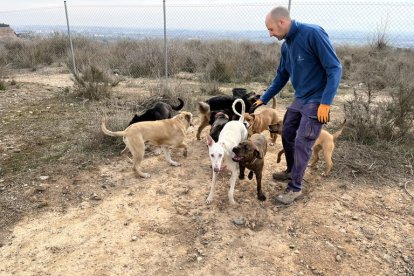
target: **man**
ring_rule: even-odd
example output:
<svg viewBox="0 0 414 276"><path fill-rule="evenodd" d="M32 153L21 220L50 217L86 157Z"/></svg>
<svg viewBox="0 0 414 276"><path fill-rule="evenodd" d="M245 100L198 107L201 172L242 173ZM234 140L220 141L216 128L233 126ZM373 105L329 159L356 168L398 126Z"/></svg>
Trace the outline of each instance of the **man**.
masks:
<svg viewBox="0 0 414 276"><path fill-rule="evenodd" d="M276 200L285 204L290 204L302 194L302 182L305 171L312 152L312 146L319 135L323 124L329 122L329 111L338 87L342 71L340 62L329 40L327 33L319 26L301 23L291 19L288 9L282 7L276 7L266 16L265 23L270 35L276 37L279 41L284 39L281 49L281 57L276 77L263 95L252 105L252 110L266 103L281 90L290 79L295 91L295 98L293 102L287 109L284 119L284 123L282 131L282 142L285 152L287 171L272 174L275 180L289 180L288 185L283 194L277 196Z"/></svg>

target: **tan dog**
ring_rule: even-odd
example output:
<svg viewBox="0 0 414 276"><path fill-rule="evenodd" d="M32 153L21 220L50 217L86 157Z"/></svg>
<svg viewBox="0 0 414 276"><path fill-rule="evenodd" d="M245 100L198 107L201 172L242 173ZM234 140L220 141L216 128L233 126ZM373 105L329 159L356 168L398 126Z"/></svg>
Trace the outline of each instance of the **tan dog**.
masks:
<svg viewBox="0 0 414 276"><path fill-rule="evenodd" d="M106 135L113 136L122 136L127 147L133 156L133 167L139 176L146 178L150 177L150 174L142 172L139 166L144 157L145 147L145 142L162 147L167 162L174 166L178 166L181 164L172 160L169 151L168 146L174 146L178 148L184 148L184 156L187 156L187 145L184 143L185 133L189 126L192 125L192 113L184 111L170 119L163 119L165 120L139 122L131 125L123 131L119 131L113 132L107 129L105 125L106 119L102 117L101 129Z"/></svg>
<svg viewBox="0 0 414 276"><path fill-rule="evenodd" d="M276 101L273 96L273 101L272 108L266 108L261 110L254 114L245 114L244 116L249 125L248 132L250 136L256 133L260 134L262 132L268 129L270 125L273 125L282 122L279 118L275 109L276 105ZM277 138L277 133L270 132L271 140L271 145L275 143Z"/></svg>
<svg viewBox="0 0 414 276"><path fill-rule="evenodd" d="M323 129L322 130L313 147L312 155L309 167L314 168L319 160L319 153L322 149L325 162L326 162L326 166L325 171L321 174L324 176L328 176L333 166L332 155L335 146L334 143L336 139L340 136L343 130L346 123L346 118L337 132L331 134L327 131ZM281 160L281 156L284 152L284 148L278 152L277 159L278 164Z"/></svg>

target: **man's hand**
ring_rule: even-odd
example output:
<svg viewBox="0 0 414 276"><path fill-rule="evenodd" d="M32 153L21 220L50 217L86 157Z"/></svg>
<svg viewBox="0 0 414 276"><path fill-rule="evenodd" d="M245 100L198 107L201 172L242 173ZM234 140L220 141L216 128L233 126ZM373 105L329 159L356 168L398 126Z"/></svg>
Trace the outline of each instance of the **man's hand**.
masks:
<svg viewBox="0 0 414 276"><path fill-rule="evenodd" d="M249 113L253 113L255 110L256 109L260 106L264 104L260 99L258 100L256 100L255 104L254 102L250 109Z"/></svg>
<svg viewBox="0 0 414 276"><path fill-rule="evenodd" d="M329 117L330 105L322 104L320 104L317 113L317 117L319 122L323 124L327 123L329 121Z"/></svg>

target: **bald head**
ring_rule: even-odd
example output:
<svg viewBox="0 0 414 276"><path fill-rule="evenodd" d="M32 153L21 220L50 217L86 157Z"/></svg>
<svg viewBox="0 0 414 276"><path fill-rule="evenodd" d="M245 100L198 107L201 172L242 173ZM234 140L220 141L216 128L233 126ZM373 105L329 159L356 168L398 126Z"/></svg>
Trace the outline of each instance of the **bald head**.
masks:
<svg viewBox="0 0 414 276"><path fill-rule="evenodd" d="M286 8L282 7L277 7L273 9L267 14L265 21L265 24L269 32L269 35L275 37L279 40L280 40L284 39L286 35L289 31L291 24L291 20L289 11Z"/></svg>
<svg viewBox="0 0 414 276"><path fill-rule="evenodd" d="M274 20L275 21L282 17L290 20L290 15L289 10L284 7L281 7L281 6L272 9L269 14L270 18Z"/></svg>

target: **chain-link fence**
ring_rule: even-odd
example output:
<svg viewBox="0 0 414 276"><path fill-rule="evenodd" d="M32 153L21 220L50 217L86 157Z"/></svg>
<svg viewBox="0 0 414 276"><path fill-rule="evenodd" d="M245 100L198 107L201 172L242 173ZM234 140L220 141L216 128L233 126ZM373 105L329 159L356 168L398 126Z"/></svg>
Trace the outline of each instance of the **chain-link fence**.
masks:
<svg viewBox="0 0 414 276"><path fill-rule="evenodd" d="M264 24L265 15L276 5L288 6L288 0L280 1L230 1L225 2L211 1L180 1L166 0L166 24L167 28L169 72L183 71L198 72L200 66L220 67L220 60L230 55L240 44L233 41L242 41L249 46L239 55L244 55L246 51L253 55L247 62L261 62L255 72L250 71L244 74L254 77L267 68L275 68L274 57L268 57L269 44L276 42L274 38L270 38ZM121 1L115 5L68 5L69 20L72 34L75 38L74 44L77 62L81 65L87 62L106 59L105 66L119 69L132 76L163 75L164 52L163 47L164 22L163 17L163 0L133 5L123 5ZM291 16L299 21L321 25L328 33L335 45L349 44L360 45L369 44L378 32L384 33L389 44L396 47L414 48L414 16L414 2L409 0L396 2L390 1L299 1L291 0ZM30 36L61 35L66 37L67 31L64 5L59 6L0 11L0 22L9 24L20 37ZM211 61L199 52L208 53L216 57ZM218 40L230 41L226 45L218 44ZM93 44L106 41L105 47ZM192 51L192 58L184 54ZM98 50L86 51L96 46ZM108 46L108 42L119 41ZM146 61L137 63L138 58ZM110 50L117 53L109 55ZM122 59L130 60L122 63Z"/></svg>
<svg viewBox="0 0 414 276"><path fill-rule="evenodd" d="M291 16L299 21L321 25L330 35L335 43L366 43L369 35L384 27L392 40L395 46L408 47L414 47L414 32L412 28L414 21L414 1L395 1L297 1L293 0L291 4ZM167 26L168 38L237 39L244 39L267 42L271 41L265 28L264 17L269 10L275 6L276 2L242 1L230 1L226 3L211 1L200 4L201 1L188 1L184 4L176 1L166 0ZM115 5L68 5L70 22L73 31L80 34L109 39L121 37L136 38L159 38L163 36L163 6L161 0L154 4L122 5L122 3ZM38 34L45 34L58 31L66 31L66 23L63 2L61 7L42 7L34 9L7 11L0 11L0 21L11 25L18 34L24 34L30 32ZM277 1L277 4L287 6L289 1Z"/></svg>

